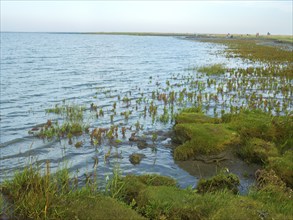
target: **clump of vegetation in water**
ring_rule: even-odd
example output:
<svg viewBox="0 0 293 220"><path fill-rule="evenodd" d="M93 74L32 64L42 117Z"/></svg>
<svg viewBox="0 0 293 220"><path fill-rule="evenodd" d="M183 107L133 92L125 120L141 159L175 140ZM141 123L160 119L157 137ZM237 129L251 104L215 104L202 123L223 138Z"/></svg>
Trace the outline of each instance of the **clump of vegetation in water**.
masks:
<svg viewBox="0 0 293 220"><path fill-rule="evenodd" d="M57 105L54 108L45 110L48 113L52 113L57 114L63 116L63 119L59 125L58 121L56 121L54 123L50 120L42 127L40 129L36 134L38 137L43 138L51 139L54 138L62 138L67 137L71 139L72 136L79 136L83 134L84 133L88 133L89 131L89 126L84 123L83 121L83 117L84 117L83 113L85 109L84 108L77 105L65 105L61 106Z"/></svg>
<svg viewBox="0 0 293 220"><path fill-rule="evenodd" d="M53 124L50 126L41 128L40 132L38 133L37 134L38 137L43 138L51 139L55 137L61 138L66 137L72 137L72 135L77 136L83 135L82 134L82 133L87 131L88 130L88 126L83 125L80 123L76 122L74 123L65 123L60 126L59 125L58 123L54 124Z"/></svg>
<svg viewBox="0 0 293 220"><path fill-rule="evenodd" d="M83 119L83 113L85 110L85 108L74 104L70 105L65 105L59 106L57 103L54 108L47 109L46 112L48 113L52 113L64 116L66 120L75 121L79 120L79 121Z"/></svg>
<svg viewBox="0 0 293 220"><path fill-rule="evenodd" d="M214 65L207 66L203 66L196 69L198 72L207 74L208 75L215 75L224 74L226 71L226 67L225 69L224 65L220 64L212 64Z"/></svg>
<svg viewBox="0 0 293 220"><path fill-rule="evenodd" d="M164 106L163 113L159 118L162 123L167 123L169 120L169 116L168 109L165 107Z"/></svg>
<svg viewBox="0 0 293 220"><path fill-rule="evenodd" d="M83 142L79 141L77 143L76 141L75 147L78 148L82 147L83 146Z"/></svg>
<svg viewBox="0 0 293 220"><path fill-rule="evenodd" d="M134 153L130 155L129 158L130 162L134 165L136 165L140 163L141 161L145 156L146 155L138 153Z"/></svg>
<svg viewBox="0 0 293 220"><path fill-rule="evenodd" d="M203 178L199 180L197 187L198 192L200 193L215 192L221 190L227 190L233 192L234 194L238 193L238 187L240 184L239 178L235 175L234 174L223 171L211 178L207 179L203 179Z"/></svg>

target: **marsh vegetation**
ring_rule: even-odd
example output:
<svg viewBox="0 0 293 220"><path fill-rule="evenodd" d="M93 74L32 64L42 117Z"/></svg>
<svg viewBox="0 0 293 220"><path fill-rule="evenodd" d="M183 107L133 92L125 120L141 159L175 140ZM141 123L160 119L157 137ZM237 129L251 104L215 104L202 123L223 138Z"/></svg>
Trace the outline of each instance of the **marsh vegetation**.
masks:
<svg viewBox="0 0 293 220"><path fill-rule="evenodd" d="M80 175L69 172L70 168L60 169L51 169L49 159L39 167L32 164L2 184L0 202L2 213L20 218L43 219L69 219L78 218L101 219L105 218L136 219L236 219L287 219L293 216L292 209L293 159L292 148L293 144L292 93L292 52L285 51L257 44L253 41L242 40L226 41L222 40L216 42L227 45L224 55L229 59L241 59L246 64L239 67L230 67L226 63L189 67L184 74L174 73L166 80L161 80L159 76L147 78L148 90L144 91L137 85L134 90L121 91L100 87L96 88L90 102L83 104L66 100L52 106L46 106L46 119L42 125L36 125L28 131L31 136L45 143L56 141L62 143L64 148L72 154L78 151L90 150L94 155L91 159L90 169ZM111 173L107 172L99 182L99 166L110 167L114 164L125 163L131 169L138 169L145 163L156 164L158 153L162 153L166 150L176 161L197 160L215 165L219 170L216 176L198 180L196 187L183 188L172 178L153 174L136 176L123 174L124 169L112 169ZM255 184L245 191L246 195L239 195L239 187L245 174L237 176L221 165L222 160L230 160L225 155L228 151L250 164L258 164L260 168L256 173ZM160 131L164 129L174 132L166 138ZM172 137L169 148L162 143ZM102 99L108 99L108 105L99 104Z"/></svg>

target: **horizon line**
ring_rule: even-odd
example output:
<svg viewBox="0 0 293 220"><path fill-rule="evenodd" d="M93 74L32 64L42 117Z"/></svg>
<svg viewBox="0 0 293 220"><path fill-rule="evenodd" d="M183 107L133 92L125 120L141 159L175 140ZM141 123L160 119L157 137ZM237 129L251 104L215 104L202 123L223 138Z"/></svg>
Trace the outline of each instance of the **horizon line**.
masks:
<svg viewBox="0 0 293 220"><path fill-rule="evenodd" d="M48 31L0 31L0 33L44 33L71 34L105 34L126 35L155 35L153 36L160 35L167 35L165 36L172 35L182 36L191 35L228 35L225 33L207 33L187 32L143 32L129 31L125 32L117 31L110 31L105 32L101 31L96 32L94 31ZM257 33L232 33L232 32L228 34L235 35L253 35ZM293 37L293 34L271 34L271 36L289 36ZM267 33L263 34L260 33L260 35L267 35Z"/></svg>

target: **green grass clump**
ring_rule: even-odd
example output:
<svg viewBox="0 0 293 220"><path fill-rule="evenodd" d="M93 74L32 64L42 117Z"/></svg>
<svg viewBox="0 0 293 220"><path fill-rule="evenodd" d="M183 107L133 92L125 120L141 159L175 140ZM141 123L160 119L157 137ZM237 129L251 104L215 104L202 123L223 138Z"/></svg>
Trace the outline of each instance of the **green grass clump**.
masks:
<svg viewBox="0 0 293 220"><path fill-rule="evenodd" d="M132 202L132 200L136 198L141 190L143 190L148 186L163 186L161 185L170 186L176 186L176 182L173 178L153 174L151 175L143 175L139 176L129 175L122 179L120 183L123 186L121 191L119 193L118 197L119 197L128 204Z"/></svg>
<svg viewBox="0 0 293 220"><path fill-rule="evenodd" d="M82 133L87 131L88 127L89 126L85 125L81 122L64 122L60 127L57 123L50 126L44 126L37 134L38 137L43 138L51 139L55 137L65 137L78 136L82 135Z"/></svg>
<svg viewBox="0 0 293 220"><path fill-rule="evenodd" d="M70 178L67 170L62 170L54 174L50 174L49 167L43 176L40 171L31 167L29 167L22 172L15 175L14 179L10 181L7 181L1 186L2 190L8 197L13 209L13 216L8 216L12 218L23 219L145 219L125 205L111 198L101 194L96 189L97 186L88 184L82 187L78 188Z"/></svg>
<svg viewBox="0 0 293 220"><path fill-rule="evenodd" d="M137 199L138 210L144 215L150 219L257 219L258 215L257 211L261 206L262 204L249 198L237 196L225 191L214 193L207 193L203 195L198 194L189 190L182 190L172 187L161 186L159 187L149 187L140 193Z"/></svg>
<svg viewBox="0 0 293 220"><path fill-rule="evenodd" d="M293 151L291 150L287 150L282 156L276 157L271 157L267 160L269 160L269 167L276 171L276 172L281 178L289 187L293 188Z"/></svg>
<svg viewBox="0 0 293 220"><path fill-rule="evenodd" d="M1 192L5 193L11 206L9 210L13 209L13 214L3 212L0 214L17 219L146 219L190 219L290 219L293 215L292 204L292 190L286 187L273 171L260 171L257 176L257 185L246 196L234 195L230 190L239 183L238 178L230 174L222 173L214 177L212 182L207 181L200 186L205 185L205 193L197 193L202 190L181 189L176 186L176 181L171 178L157 175L129 176L122 178L118 174L111 182L116 186L110 189L115 191L115 197L110 197L97 190L97 185L89 183L79 188L74 180L70 178L67 170L61 170L55 174L51 174L48 166L43 176L38 169L28 167L22 172L15 175L13 179L1 185ZM3 211L3 203L2 194L0 194L0 205Z"/></svg>
<svg viewBox="0 0 293 220"><path fill-rule="evenodd" d="M197 68L197 71L202 73L206 73L208 75L217 75L224 74L226 71L226 67L225 69L224 65L220 64L213 64L215 65L205 66L204 66Z"/></svg>
<svg viewBox="0 0 293 220"><path fill-rule="evenodd" d="M142 191L141 191L135 200L137 204L137 209L141 214L145 216L149 219L199 219L200 216L198 210L192 205L195 205L194 198L196 196L190 196L190 192L183 190L181 190L175 187L165 186L151 186Z"/></svg>
<svg viewBox="0 0 293 220"><path fill-rule="evenodd" d="M174 154L174 158L177 160L185 160L194 158L197 154L203 154L205 155L219 153L225 149L230 145L238 143L238 138L234 131L230 130L225 124L211 124L205 123L201 124L191 123L185 123L183 124L177 124L174 129L177 142L181 143L183 144L175 149Z"/></svg>
<svg viewBox="0 0 293 220"><path fill-rule="evenodd" d="M198 155L202 154L206 155L215 154L219 153L228 147L228 146L237 144L239 142L239 138L234 131L229 129L229 127L225 124L220 124L220 119L207 116L200 112L199 113L197 108L189 108L187 109L183 109L181 113L177 115L175 119L176 123L174 127L174 133L173 142L180 144L174 151L174 156L175 160L186 160L191 159Z"/></svg>
<svg viewBox="0 0 293 220"><path fill-rule="evenodd" d="M35 133L38 137L43 138L51 139L56 138L62 138L66 137L70 138L73 136L79 136L89 131L88 130L89 126L84 123L83 121L84 117L83 113L85 110L85 108L74 104L70 105L60 105L62 106L57 105L56 104L54 108L48 109L45 111L48 113L52 113L63 116L63 119L59 126L58 120L54 123L50 120L42 127L40 129L37 133Z"/></svg>
<svg viewBox="0 0 293 220"><path fill-rule="evenodd" d="M234 194L238 193L238 186L240 185L240 181L238 177L235 175L231 173L224 172L220 172L220 173L213 177L208 179L203 179L203 178L198 182L197 189L199 193L216 192L214 191L227 190L233 192Z"/></svg>
<svg viewBox="0 0 293 220"><path fill-rule="evenodd" d="M282 213L286 215L292 216L293 214L292 208L293 202L292 200L293 192L291 188L287 187L283 180L278 176L274 170L268 170L264 169L262 170L257 170L256 175L256 186L250 189L248 196L256 200L263 202L267 210L272 210L277 213Z"/></svg>
<svg viewBox="0 0 293 220"><path fill-rule="evenodd" d="M270 115L261 111L250 111L247 110L243 111L238 114L233 114L229 122L230 127L238 132L242 138L242 139L255 138L260 138L268 141L272 141L274 139L275 135L275 129L271 124L273 116Z"/></svg>
<svg viewBox="0 0 293 220"><path fill-rule="evenodd" d="M133 210L128 206L112 198L105 196L101 194L94 195L90 193L85 193L81 192L67 196L67 200L63 207L69 207L64 212L65 219L102 219L100 220L109 219L139 219L146 219L141 216Z"/></svg>
<svg viewBox="0 0 293 220"><path fill-rule="evenodd" d="M122 179L123 185L123 189L121 192L120 197L134 208L141 214L149 219L234 219L259 219L263 218L276 219L286 219L291 218L293 211L287 208L293 203L291 202L284 208L285 202L279 203L279 199L284 195L276 192L276 199L269 200L268 197L265 201L263 195L258 195L255 193L261 193L257 190L249 194L249 196L244 196L236 195L225 189L219 191L209 192L202 194L197 193L197 190L193 190L189 188L185 189L180 189L174 185L174 182L168 179L157 177L157 185L152 181L147 184L141 178L149 181L151 176L144 176L140 177L136 176L127 176ZM236 183L238 178L231 177ZM226 177L221 179L229 178L230 174L226 174Z"/></svg>
<svg viewBox="0 0 293 220"><path fill-rule="evenodd" d="M238 152L239 156L249 162L261 164L265 164L268 162L268 158L271 157L278 156L278 149L276 148L274 143L270 142L257 138L250 138L244 146L240 148Z"/></svg>
<svg viewBox="0 0 293 220"><path fill-rule="evenodd" d="M223 122L228 123L230 128L238 132L244 142L251 138L257 138L275 143L275 144L279 151L283 152L291 148L293 141L292 137L293 123L293 116L272 116L271 114L258 110L244 110L237 114L227 114L222 117Z"/></svg>

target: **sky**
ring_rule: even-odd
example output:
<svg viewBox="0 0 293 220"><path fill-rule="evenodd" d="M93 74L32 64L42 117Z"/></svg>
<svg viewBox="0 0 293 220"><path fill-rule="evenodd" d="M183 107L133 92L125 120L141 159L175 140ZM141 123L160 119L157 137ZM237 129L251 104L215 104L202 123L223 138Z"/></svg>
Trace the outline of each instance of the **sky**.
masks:
<svg viewBox="0 0 293 220"><path fill-rule="evenodd" d="M44 1L40 0L30 1L23 0L19 1L9 0L1 0L1 31L38 32L157 32L180 33L223 33L254 34L258 32L262 34L269 32L273 34L281 34L292 35L293 5L293 0L282 0L266 1L262 0L254 1L240 1L238 0L222 1L143 1L139 0L135 1L68 1Z"/></svg>

